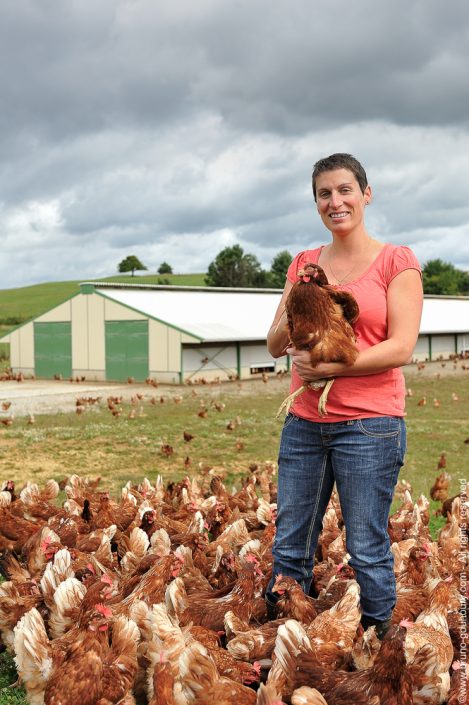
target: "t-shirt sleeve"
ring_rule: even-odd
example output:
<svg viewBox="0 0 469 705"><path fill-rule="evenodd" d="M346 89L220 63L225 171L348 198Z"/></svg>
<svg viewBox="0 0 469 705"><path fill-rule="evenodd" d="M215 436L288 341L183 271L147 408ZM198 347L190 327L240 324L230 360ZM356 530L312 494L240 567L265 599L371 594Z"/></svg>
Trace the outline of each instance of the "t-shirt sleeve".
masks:
<svg viewBox="0 0 469 705"><path fill-rule="evenodd" d="M305 252L303 251L296 255L289 267L287 271L287 280L291 282L291 283L295 283L298 279L298 275L297 273L301 266Z"/></svg>
<svg viewBox="0 0 469 705"><path fill-rule="evenodd" d="M416 269L421 274L421 267L415 255L409 247L405 246L397 246L394 250L386 268L386 283L388 284L401 272L407 269Z"/></svg>

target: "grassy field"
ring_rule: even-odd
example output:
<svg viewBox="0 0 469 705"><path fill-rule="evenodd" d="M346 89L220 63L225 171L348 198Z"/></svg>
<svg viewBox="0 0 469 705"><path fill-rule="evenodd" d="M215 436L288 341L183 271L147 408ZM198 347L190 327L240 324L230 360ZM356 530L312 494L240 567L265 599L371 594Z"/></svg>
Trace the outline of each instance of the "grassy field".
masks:
<svg viewBox="0 0 469 705"><path fill-rule="evenodd" d="M288 381L272 378L266 385L259 380L214 387L175 388L161 395L159 389L150 391L138 405L123 404L120 417L112 417L103 399L99 406L90 406L84 414L60 414L52 416L37 416L34 425L28 425L26 418L17 418L11 427L0 426L0 479L14 478L19 486L28 479L42 483L51 476L59 480L74 472L81 475L102 477L102 486L116 494L129 479L136 483L145 476L154 481L159 473L166 479L178 479L187 474L203 476L209 468L217 468L227 484L239 486L241 477L248 473L251 464L275 459L282 422L274 417L286 393ZM441 453L446 453L447 470L452 476L451 492L458 492L458 478L469 477L469 445L464 442L469 436L469 370L462 374L439 379L435 376L408 375L406 380L414 395L407 399L408 453L401 477L412 484L414 500L421 492L427 496L437 474L437 463ZM26 703L21 691L5 688L16 677L11 660L3 654L0 659L0 705L16 705ZM162 451L162 444L171 444L174 453L167 458ZM434 535L443 521L432 516L431 523ZM195 437L189 443L183 440L184 430ZM213 402L226 404L222 411L217 411ZM202 408L208 409L206 419L197 414ZM230 432L226 425L233 420L237 427ZM425 395L426 406L419 406L418 401ZM440 505L432 502L432 512ZM433 399L438 399L439 406L434 405ZM452 393L459 397L453 402ZM156 403L150 403L153 394Z"/></svg>
<svg viewBox="0 0 469 705"><path fill-rule="evenodd" d="M10 427L0 426L0 479L11 477L20 483L30 480L43 482L50 477L61 479L71 473L101 475L107 488L116 493L128 479L136 481L146 476L154 480L159 473L167 480L198 472L199 466L218 467L226 474L228 482L234 483L249 470L249 464L276 458L281 421L275 418L276 412L287 391L288 381L273 377L266 385L260 380L211 386L165 388L165 392L149 388L143 400L134 405L123 403L121 415L116 418L111 415L104 399L81 414L59 414L52 416L36 416L34 425L28 425L27 418L17 418ZM406 380L414 395L407 399L408 455L402 474L413 486L415 495L428 493L436 473L437 461L442 452L446 452L448 472L452 475L455 489L458 477L468 476L469 466L469 445L463 442L469 435L469 370L462 375L438 379L416 375ZM174 453L168 458L160 451L163 444L171 445ZM184 430L195 437L189 443L183 440ZM236 428L228 431L227 424L237 418ZM217 411L213 402L222 402L226 408ZM419 406L418 401L425 395L427 400L426 406ZM202 408L207 409L206 419L197 414ZM434 398L439 399L440 407L434 407ZM458 401L452 401L452 393L458 395Z"/></svg>

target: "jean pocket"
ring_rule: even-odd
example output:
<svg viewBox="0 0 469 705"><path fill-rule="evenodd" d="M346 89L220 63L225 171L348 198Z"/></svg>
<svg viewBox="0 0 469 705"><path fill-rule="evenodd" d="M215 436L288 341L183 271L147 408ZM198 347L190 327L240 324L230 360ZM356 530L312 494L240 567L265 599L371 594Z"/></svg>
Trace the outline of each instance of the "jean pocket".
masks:
<svg viewBox="0 0 469 705"><path fill-rule="evenodd" d="M400 434L401 420L396 417L384 416L382 417L376 417L360 419L357 420L357 427L360 432L367 436L378 438L387 438L396 437Z"/></svg>
<svg viewBox="0 0 469 705"><path fill-rule="evenodd" d="M286 417L284 422L283 429L286 429L294 420L298 420L298 417L290 413L288 413Z"/></svg>

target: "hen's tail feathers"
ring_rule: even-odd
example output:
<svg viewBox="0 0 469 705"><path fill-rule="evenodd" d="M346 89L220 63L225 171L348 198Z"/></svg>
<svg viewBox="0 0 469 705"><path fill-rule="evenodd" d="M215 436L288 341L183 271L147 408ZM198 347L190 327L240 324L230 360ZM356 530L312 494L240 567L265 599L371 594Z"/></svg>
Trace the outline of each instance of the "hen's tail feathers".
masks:
<svg viewBox="0 0 469 705"><path fill-rule="evenodd" d="M311 652L311 643L302 625L295 620L288 620L278 628L275 644L274 655L272 666L269 672L267 683L274 686L278 692L284 693L290 690L290 683L292 676L296 670L298 653L303 650Z"/></svg>
<svg viewBox="0 0 469 705"><path fill-rule="evenodd" d="M33 608L23 616L14 629L14 638L15 660L18 673L25 684L30 701L34 703L34 694L42 692L51 675L53 666L49 641L42 617L37 609Z"/></svg>
<svg viewBox="0 0 469 705"><path fill-rule="evenodd" d="M49 627L51 636L53 639L61 636L71 628L76 622L76 618L86 592L86 587L78 580L74 577L70 577L59 584L53 595L53 603L49 619Z"/></svg>
<svg viewBox="0 0 469 705"><path fill-rule="evenodd" d="M314 688L306 686L302 686L294 691L291 697L291 701L292 705L327 705L326 701L319 691Z"/></svg>
<svg viewBox="0 0 469 705"><path fill-rule="evenodd" d="M257 692L257 696L256 705L270 705L273 703L280 703L281 699L278 694L274 686L270 685L265 685L261 683Z"/></svg>
<svg viewBox="0 0 469 705"><path fill-rule="evenodd" d="M202 691L207 690L217 682L219 678L218 672L215 663L203 645L198 642L195 642L186 647L180 658L181 680L183 692L189 702L194 702Z"/></svg>
<svg viewBox="0 0 469 705"><path fill-rule="evenodd" d="M140 640L140 632L138 626L133 620L129 619L123 615L119 615L115 620L112 627L112 648L117 653L122 653L131 652L136 649Z"/></svg>

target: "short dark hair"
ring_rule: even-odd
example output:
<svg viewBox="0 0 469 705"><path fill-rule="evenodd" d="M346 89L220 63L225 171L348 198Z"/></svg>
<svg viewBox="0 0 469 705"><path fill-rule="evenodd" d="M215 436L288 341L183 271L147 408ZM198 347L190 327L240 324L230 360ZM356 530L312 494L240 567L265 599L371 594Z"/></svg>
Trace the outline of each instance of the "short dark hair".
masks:
<svg viewBox="0 0 469 705"><path fill-rule="evenodd" d="M316 202L316 180L319 175L324 172L340 169L346 169L353 173L363 194L368 184L366 173L363 167L357 159L351 155L346 153L335 153L316 162L313 169L312 178L312 186L314 198Z"/></svg>

